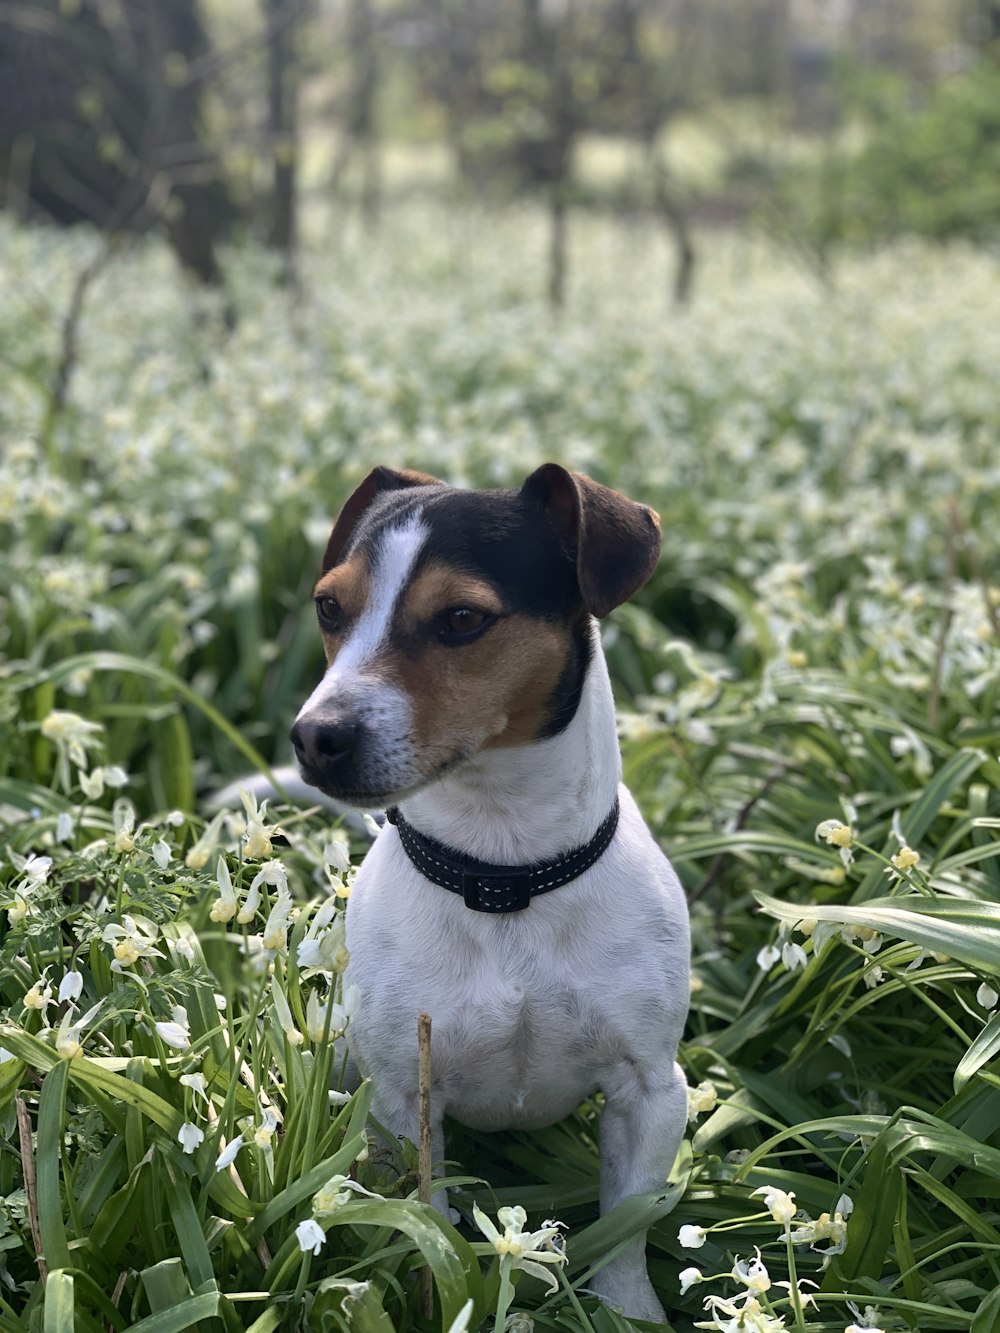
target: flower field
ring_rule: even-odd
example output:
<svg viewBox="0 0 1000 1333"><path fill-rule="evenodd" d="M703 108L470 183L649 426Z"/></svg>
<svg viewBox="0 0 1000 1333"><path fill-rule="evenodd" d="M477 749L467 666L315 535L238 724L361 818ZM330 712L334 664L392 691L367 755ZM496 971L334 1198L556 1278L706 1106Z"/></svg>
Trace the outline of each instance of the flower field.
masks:
<svg viewBox="0 0 1000 1333"><path fill-rule="evenodd" d="M670 310L663 240L641 225L581 219L574 234L571 303L558 323L542 308L544 229L533 212L437 211L428 204L389 218L374 237L316 227L294 295L281 290L271 259L254 249L227 255L236 323L228 327L221 297L188 289L156 242L122 250L93 283L67 364L63 324L75 281L100 245L94 236L0 227L0 1113L0 1331L359 1329L629 1330L587 1294L588 1273L647 1224L651 1273L675 1329L992 1333L1000 1324L1000 421L1000 270L986 253L902 246L846 262L829 290L753 239L716 241L691 310ZM461 1219L453 1226L417 1200L416 1149L383 1145L367 1115L371 1088L343 1093L335 1038L351 1024L342 913L366 838L322 813L245 803L215 814L210 794L256 765L288 762L288 727L323 663L309 593L333 514L371 465L414 466L460 484L513 485L553 458L658 508L664 556L649 586L605 624L629 783L690 892L695 950L691 1021L681 1056L691 1083L691 1134L663 1189L597 1220L597 1099L549 1130L488 1136L453 1127L447 1167ZM431 1272L433 1316L421 1312L421 1269Z"/></svg>

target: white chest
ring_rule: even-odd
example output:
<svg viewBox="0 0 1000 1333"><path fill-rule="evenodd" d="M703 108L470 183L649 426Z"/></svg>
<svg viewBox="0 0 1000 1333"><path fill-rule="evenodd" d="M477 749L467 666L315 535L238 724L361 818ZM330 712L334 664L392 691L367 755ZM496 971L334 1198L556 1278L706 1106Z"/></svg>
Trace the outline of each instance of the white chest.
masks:
<svg viewBox="0 0 1000 1333"><path fill-rule="evenodd" d="M526 911L497 917L468 910L458 896L422 880L401 851L394 829L381 835L361 870L347 911L348 981L358 985L362 997L347 1037L360 1069L406 1100L416 1090L416 1016L423 1011L433 1016L433 1085L442 1110L464 1123L483 1128L551 1124L596 1089L614 1081L621 1065L641 1066L672 1058L688 1000L686 912L676 879L627 796L617 838L599 863L573 883L539 898Z"/></svg>

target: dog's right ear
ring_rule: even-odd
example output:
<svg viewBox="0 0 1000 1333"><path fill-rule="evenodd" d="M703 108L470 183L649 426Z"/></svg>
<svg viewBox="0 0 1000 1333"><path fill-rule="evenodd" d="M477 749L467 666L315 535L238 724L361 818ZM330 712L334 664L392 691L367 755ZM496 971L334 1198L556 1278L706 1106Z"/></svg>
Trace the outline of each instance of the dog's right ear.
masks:
<svg viewBox="0 0 1000 1333"><path fill-rule="evenodd" d="M373 469L347 500L336 521L327 544L322 563L323 574L338 563L361 517L378 496L387 492L420 486L444 484L438 478L413 470L396 470L381 466Z"/></svg>
<svg viewBox="0 0 1000 1333"><path fill-rule="evenodd" d="M589 478L552 462L540 466L526 481L521 491L542 506L546 518L575 564L578 584L584 607L600 619L633 595L649 578L658 563L661 541L659 517L656 512Z"/></svg>

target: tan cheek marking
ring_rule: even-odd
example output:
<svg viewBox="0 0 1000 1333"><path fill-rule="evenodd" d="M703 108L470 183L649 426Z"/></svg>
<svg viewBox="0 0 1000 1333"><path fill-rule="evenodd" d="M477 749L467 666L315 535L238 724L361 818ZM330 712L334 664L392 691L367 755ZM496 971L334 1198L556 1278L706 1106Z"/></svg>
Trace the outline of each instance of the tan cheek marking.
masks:
<svg viewBox="0 0 1000 1333"><path fill-rule="evenodd" d="M420 753L432 763L465 751L531 743L547 721L546 704L558 682L570 648L570 636L567 628L548 625L528 617L510 616L473 644L458 649L431 644L414 661L396 653L392 666L394 678L410 697L413 713L413 736Z"/></svg>
<svg viewBox="0 0 1000 1333"><path fill-rule="evenodd" d="M352 624L363 612L371 591L371 569L367 558L358 551L343 563L335 566L324 574L317 583L314 590L314 597L334 596L343 610L345 631L337 634L331 634L320 629L328 668L332 663Z"/></svg>
<svg viewBox="0 0 1000 1333"><path fill-rule="evenodd" d="M458 607L469 606L497 615L501 614L503 607L497 594L488 583L457 571L443 563L434 563L422 570L406 589L401 608L403 626L407 629L416 629L427 625L442 611Z"/></svg>

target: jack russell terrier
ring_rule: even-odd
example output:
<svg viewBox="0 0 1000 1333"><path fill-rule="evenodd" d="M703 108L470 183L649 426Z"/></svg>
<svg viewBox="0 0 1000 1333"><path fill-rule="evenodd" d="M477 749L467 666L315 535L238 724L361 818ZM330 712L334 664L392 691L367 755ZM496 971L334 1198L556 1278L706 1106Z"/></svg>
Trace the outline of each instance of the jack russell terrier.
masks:
<svg viewBox="0 0 1000 1333"><path fill-rule="evenodd" d="M654 511L551 462L537 469L520 489L460 490L418 472L376 468L349 498L331 533L314 596L328 664L324 678L300 710L291 735L304 780L355 807L389 807L389 821L363 861L347 908L348 982L361 992L347 1035L352 1062L374 1081L374 1115L391 1133L417 1141L418 1065L414 1023L420 1010L433 1016L433 1155L444 1159L443 1116L482 1130L549 1126L599 1089L605 1097L600 1133L602 1214L630 1195L664 1187L688 1119L686 1080L675 1059L689 1001L689 926L682 886L623 785L612 693L596 622L642 587L657 564L661 531ZM644 1234L598 1272L590 1288L628 1317L662 1320L665 1316L646 1272ZM447 1216L447 1198L440 1190L433 1201Z"/></svg>

